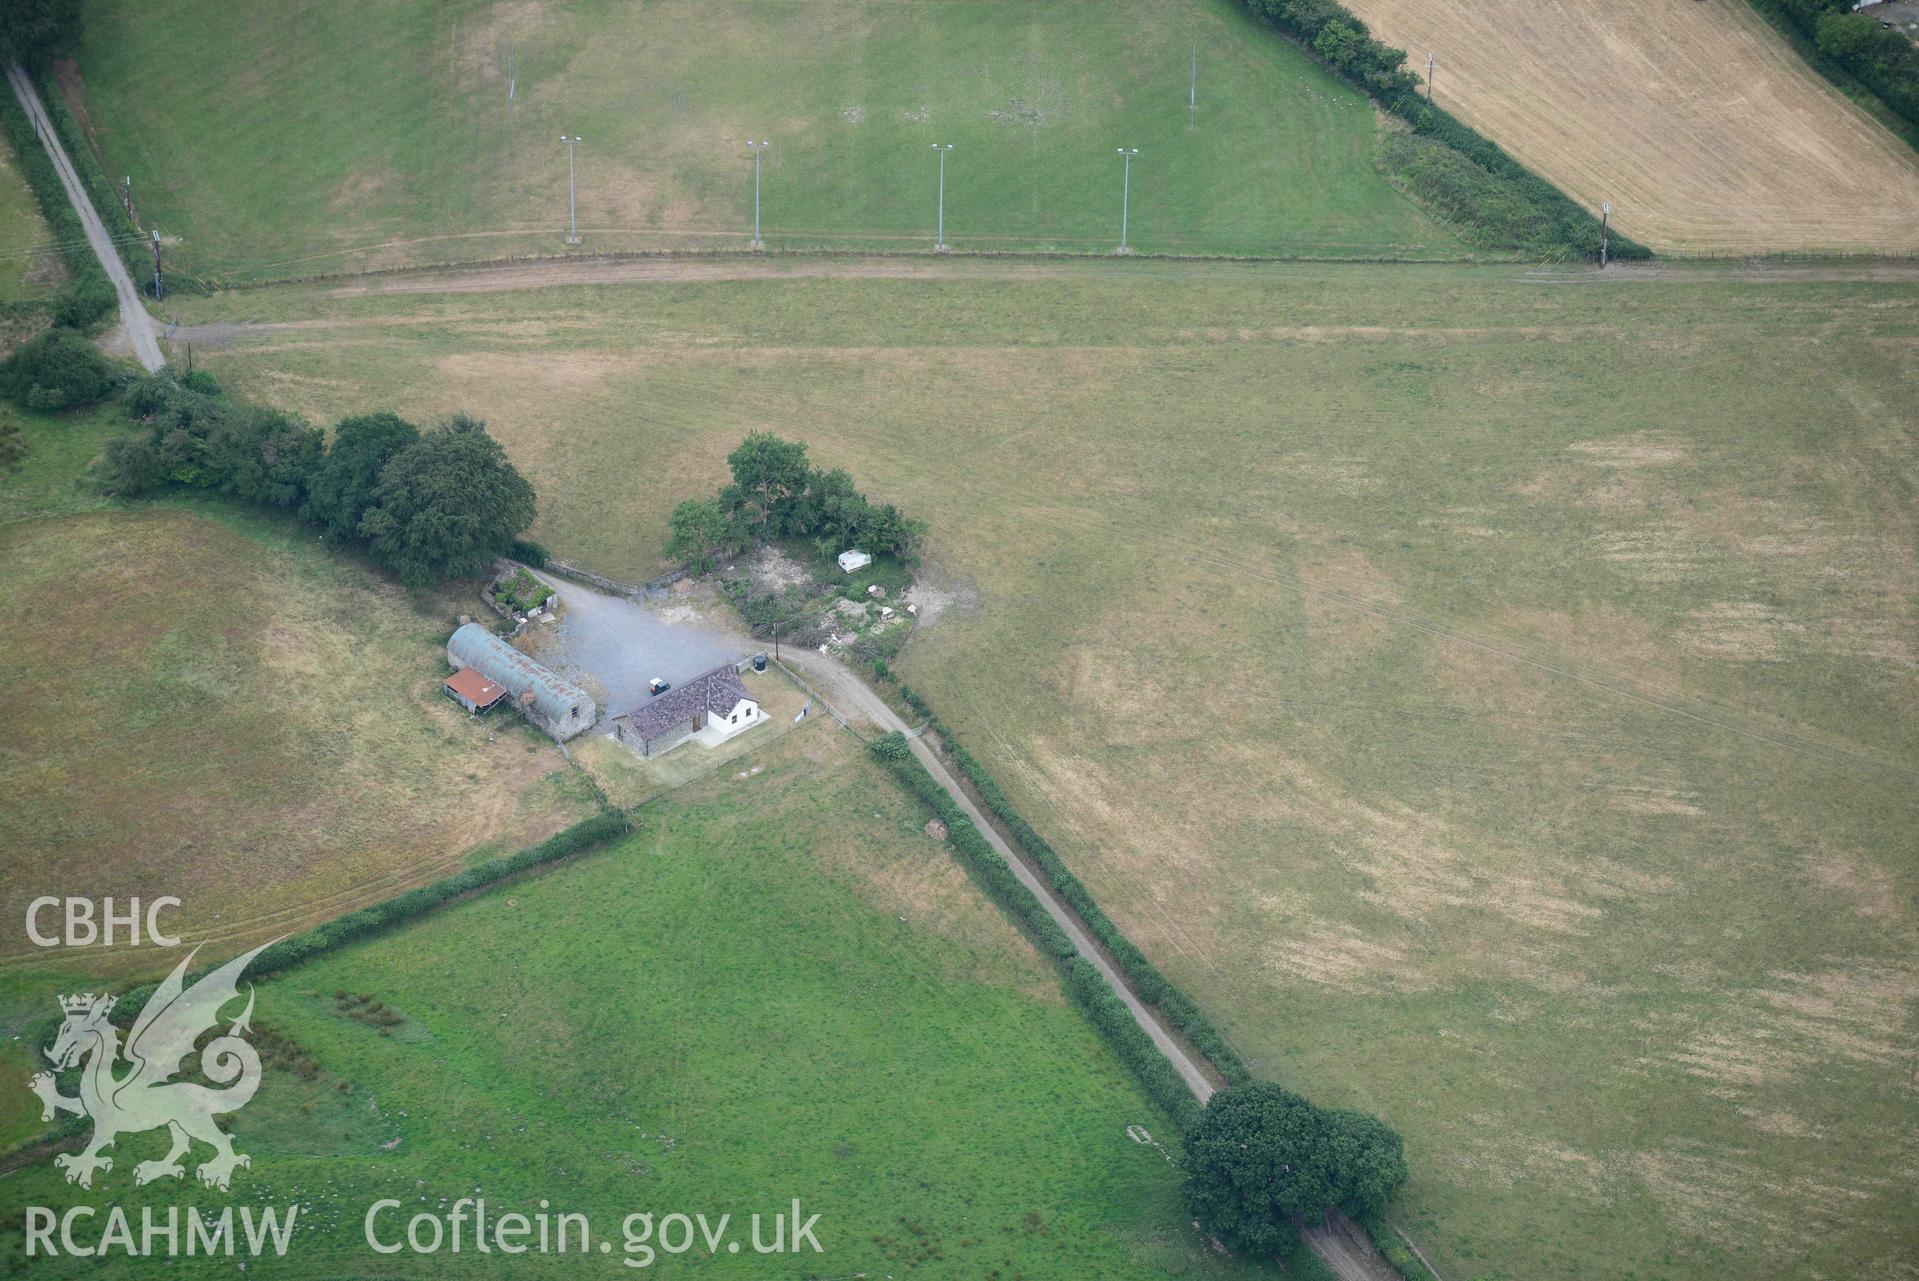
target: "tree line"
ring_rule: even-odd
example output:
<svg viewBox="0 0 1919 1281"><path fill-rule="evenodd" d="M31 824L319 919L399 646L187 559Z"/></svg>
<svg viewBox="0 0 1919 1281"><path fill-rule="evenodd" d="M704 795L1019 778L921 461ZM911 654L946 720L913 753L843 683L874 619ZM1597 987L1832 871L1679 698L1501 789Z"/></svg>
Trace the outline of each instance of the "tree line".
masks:
<svg viewBox="0 0 1919 1281"><path fill-rule="evenodd" d="M1360 19L1335 0L1240 0L1251 13L1292 36L1347 79L1411 126L1412 138L1389 150L1386 160L1390 175L1442 218L1460 226L1467 240L1483 248L1554 258L1572 254L1597 258L1601 246L1600 220L1468 125L1423 98L1421 78L1406 68L1406 53L1375 38ZM1610 255L1619 258L1649 258L1649 249L1615 233L1610 237Z"/></svg>
<svg viewBox="0 0 1919 1281"><path fill-rule="evenodd" d="M916 554L926 530L922 521L905 516L894 504L874 504L860 492L845 469L821 470L808 464L805 443L784 440L770 432L753 432L726 458L733 478L714 498L684 500L671 512L665 556L699 573L756 542L782 538L807 540L822 559L852 548L909 560Z"/></svg>
<svg viewBox="0 0 1919 1281"><path fill-rule="evenodd" d="M1758 7L1782 16L1825 57L1877 95L1895 115L1910 125L1919 126L1919 46L1899 31L1886 28L1868 12L1852 12L1852 0L1767 0Z"/></svg>
<svg viewBox="0 0 1919 1281"><path fill-rule="evenodd" d="M412 590L489 572L495 559L515 552L517 537L535 519L535 492L478 420L459 413L428 431L385 411L348 417L336 424L330 446L323 431L278 410L235 403L203 371L178 380L165 372L135 380L125 393L125 406L144 430L110 441L95 474L100 492L123 498L150 496L172 489L200 490L295 514L337 543L362 545Z"/></svg>

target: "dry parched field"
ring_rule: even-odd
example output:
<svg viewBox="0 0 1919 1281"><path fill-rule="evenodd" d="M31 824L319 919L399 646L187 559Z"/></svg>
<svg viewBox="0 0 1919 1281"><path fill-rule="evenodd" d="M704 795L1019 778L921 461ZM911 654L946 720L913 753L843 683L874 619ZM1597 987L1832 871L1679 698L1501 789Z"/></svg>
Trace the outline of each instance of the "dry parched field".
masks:
<svg viewBox="0 0 1919 1281"><path fill-rule="evenodd" d="M1661 251L1812 251L1919 252L1919 155L1824 82L1743 0L1621 0L1599 5L1577 0L1348 0L1353 10L1422 71L1428 51L1437 54L1436 99L1591 209L1610 200L1619 230Z"/></svg>
<svg viewBox="0 0 1919 1281"><path fill-rule="evenodd" d="M0 644L0 694L9 709L0 752L0 910L17 925L30 898L43 894L183 899L171 922L191 942L262 940L345 912L456 868L478 847L518 848L593 812L591 793L546 738L504 719L475 725L438 692L444 610L476 607L437 597L419 601L306 536L241 518L164 508L35 517L0 525L0 582L15 611ZM47 960L15 933L0 966ZM36 429L35 450L53 452L39 432L83 430L62 421ZM110 964L100 952L62 954L66 963Z"/></svg>
<svg viewBox="0 0 1919 1281"><path fill-rule="evenodd" d="M1911 1276L1919 991L1914 728L1919 716L1912 386L1919 377L1919 299L1910 283L1688 281L1607 284L1500 268L1198 268L1157 264L1040 273L953 262L935 279L664 281L616 289L334 297L325 289L279 290L184 303L185 317L315 322L228 332L224 351L195 350L230 387L325 418L380 399L421 418L464 404L485 416L542 493L540 538L559 552L631 577L651 571L673 501L712 488L744 429L770 426L931 522L934 572L959 602L912 643L902 665L1145 950L1203 1002L1262 1071L1327 1101L1374 1109L1406 1134L1414 1175L1400 1214L1451 1278Z"/></svg>

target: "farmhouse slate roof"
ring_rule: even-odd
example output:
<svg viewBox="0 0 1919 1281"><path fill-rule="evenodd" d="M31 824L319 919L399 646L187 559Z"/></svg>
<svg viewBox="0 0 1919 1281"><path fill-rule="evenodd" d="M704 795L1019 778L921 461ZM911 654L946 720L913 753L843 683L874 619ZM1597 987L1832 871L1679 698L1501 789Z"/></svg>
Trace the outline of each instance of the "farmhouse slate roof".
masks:
<svg viewBox="0 0 1919 1281"><path fill-rule="evenodd" d="M741 701L750 697L736 668L730 664L717 667L651 699L646 703L616 719L626 721L645 742L656 739L688 723L702 710L718 716L730 713Z"/></svg>

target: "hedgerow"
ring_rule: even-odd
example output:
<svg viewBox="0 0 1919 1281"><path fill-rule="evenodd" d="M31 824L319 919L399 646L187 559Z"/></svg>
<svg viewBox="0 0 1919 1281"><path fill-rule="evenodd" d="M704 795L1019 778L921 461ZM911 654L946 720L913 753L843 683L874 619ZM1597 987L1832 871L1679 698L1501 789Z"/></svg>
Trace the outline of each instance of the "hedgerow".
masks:
<svg viewBox="0 0 1919 1281"><path fill-rule="evenodd" d="M1251 13L1298 39L1305 48L1405 122L1418 135L1453 151L1457 157L1443 163L1420 151L1404 149L1386 159L1403 164L1393 175L1446 218L1456 218L1456 202L1463 196L1486 200L1491 207L1464 220L1469 240L1483 248L1520 251L1535 256L1598 256L1601 238L1599 220L1482 135L1421 96L1419 79L1404 68L1405 53L1374 38L1361 20L1334 0L1241 0ZM1650 258L1651 250L1615 233L1609 244L1613 258Z"/></svg>
<svg viewBox="0 0 1919 1281"><path fill-rule="evenodd" d="M264 950L248 968L246 977L256 979L281 972L329 951L404 924L459 897L534 867L552 863L631 832L631 823L623 813L605 812L580 822L541 842L510 855L493 859L375 905L337 918L276 942ZM158 985L149 985L127 994L116 1007L116 1012L136 1016Z"/></svg>
<svg viewBox="0 0 1919 1281"><path fill-rule="evenodd" d="M1118 995L1076 948L1032 892L1017 880L1005 859L990 845L947 792L913 756L905 738L896 732L882 737L872 746L876 756L947 825L951 842L993 896L1060 965L1067 993L1152 1099L1162 1107L1182 1132L1200 1116L1200 1106L1174 1067L1135 1020Z"/></svg>
<svg viewBox="0 0 1919 1281"><path fill-rule="evenodd" d="M995 850L940 784L914 759L904 737L895 732L878 739L873 748L875 755L948 827L948 839L993 898L1007 909L1041 949L1062 960L1076 955L1076 947L1027 886L1020 882L1002 855Z"/></svg>
<svg viewBox="0 0 1919 1281"><path fill-rule="evenodd" d="M1892 118L1885 121L1910 144L1919 147L1919 47L1903 33L1883 27L1871 11L1855 12L1852 0L1749 0L1753 8L1787 39L1810 65L1851 97Z"/></svg>
<svg viewBox="0 0 1919 1281"><path fill-rule="evenodd" d="M70 282L49 302L48 309L56 324L88 331L115 309L116 302L111 284L89 246L84 229L45 150L22 107L10 91L0 92L0 123L50 231L54 245L58 246Z"/></svg>
<svg viewBox="0 0 1919 1281"><path fill-rule="evenodd" d="M1139 998L1155 1008L1234 1085L1251 1079L1251 1073L1239 1055L1189 996L1162 975L1105 912L1050 844L1029 824L978 760L962 747L919 693L903 683L897 685L902 699L939 734L943 748L988 811L995 816L1112 957Z"/></svg>
<svg viewBox="0 0 1919 1281"><path fill-rule="evenodd" d="M1182 1132L1188 1130L1201 1114L1201 1105L1177 1070L1135 1019L1114 990L1086 959L1076 954L1064 961L1063 968L1068 993L1142 1085L1150 1097L1164 1109Z"/></svg>

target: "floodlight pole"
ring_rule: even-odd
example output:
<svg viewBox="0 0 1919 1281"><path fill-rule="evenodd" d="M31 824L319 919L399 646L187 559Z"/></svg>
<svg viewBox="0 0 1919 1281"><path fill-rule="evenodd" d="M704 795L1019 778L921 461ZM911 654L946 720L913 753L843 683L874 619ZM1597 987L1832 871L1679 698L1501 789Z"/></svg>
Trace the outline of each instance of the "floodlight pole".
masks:
<svg viewBox="0 0 1919 1281"><path fill-rule="evenodd" d="M1608 250L1610 202L1602 202L1602 233L1600 262L1603 269L1607 265L1608 257Z"/></svg>
<svg viewBox="0 0 1919 1281"><path fill-rule="evenodd" d="M1139 153L1139 149L1135 148L1130 149L1122 147L1116 149L1123 158L1122 213L1122 235L1119 250L1120 255L1128 253L1130 175L1130 160Z"/></svg>
<svg viewBox="0 0 1919 1281"><path fill-rule="evenodd" d="M939 164L936 247L936 251L943 251L947 248L944 239L944 163L947 155L953 148L953 144L931 144L937 154Z"/></svg>
<svg viewBox="0 0 1919 1281"><path fill-rule="evenodd" d="M561 135L561 140L567 143L569 180L569 233L566 243L578 245L581 241L577 228L575 189L575 147L582 139L577 136Z"/></svg>
<svg viewBox="0 0 1919 1281"><path fill-rule="evenodd" d="M1429 104L1433 101L1433 85L1435 58L1435 54L1429 51L1428 62L1428 71L1426 91L1426 97Z"/></svg>
<svg viewBox="0 0 1919 1281"><path fill-rule="evenodd" d="M752 245L755 250L763 248L761 233L761 158L765 149L771 145L769 140L753 140L749 139L746 144L753 150L754 160L754 234Z"/></svg>
<svg viewBox="0 0 1919 1281"><path fill-rule="evenodd" d="M1197 43L1195 39L1192 45L1190 78L1189 87L1189 127L1196 127L1196 94L1197 72Z"/></svg>

